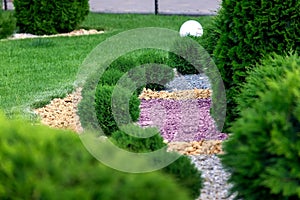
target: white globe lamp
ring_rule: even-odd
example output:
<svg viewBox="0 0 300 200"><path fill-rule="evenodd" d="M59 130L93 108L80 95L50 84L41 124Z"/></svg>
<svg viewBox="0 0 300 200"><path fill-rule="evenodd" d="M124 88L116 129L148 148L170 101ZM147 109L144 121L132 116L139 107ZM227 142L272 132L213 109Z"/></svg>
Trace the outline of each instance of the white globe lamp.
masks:
<svg viewBox="0 0 300 200"><path fill-rule="evenodd" d="M189 20L185 22L184 22L181 27L179 32L181 37L184 37L189 35L192 36L199 37L203 35L203 29L201 25L198 21L193 20Z"/></svg>

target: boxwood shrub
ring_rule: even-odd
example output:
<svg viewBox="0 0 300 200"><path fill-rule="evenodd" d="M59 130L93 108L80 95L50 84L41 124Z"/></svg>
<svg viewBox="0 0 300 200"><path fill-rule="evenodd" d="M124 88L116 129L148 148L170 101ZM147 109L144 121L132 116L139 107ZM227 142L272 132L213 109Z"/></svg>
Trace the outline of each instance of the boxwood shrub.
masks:
<svg viewBox="0 0 300 200"><path fill-rule="evenodd" d="M242 110L238 119L233 124L231 128L232 136L223 144L225 153L221 158L223 164L226 169L232 173L229 182L233 184L232 192L237 192L236 199L254 200L257 199L276 199L280 200L300 198L300 169L299 165L300 153L300 83L300 62L293 56L290 58L277 58L272 64L269 60L270 67L265 66L251 73L248 78L242 93L247 92L246 87L250 85L250 95L246 94L241 96L248 101L241 106ZM254 86L258 86L257 91L254 93ZM255 98L250 100L253 95Z"/></svg>
<svg viewBox="0 0 300 200"><path fill-rule="evenodd" d="M64 33L72 31L77 28L79 24L83 21L85 17L89 12L89 5L88 0L41 0L37 1L31 0L14 0L15 15L17 19L17 24L21 32L31 33L36 35L51 34Z"/></svg>
<svg viewBox="0 0 300 200"><path fill-rule="evenodd" d="M18 120L12 121L7 120L1 114L0 119L0 184L0 199L47 199L51 200L62 199L80 199L87 200L91 199L112 200L124 199L125 200L137 199L154 200L177 199L190 200L191 198L185 189L178 186L173 178L159 172L154 172L146 174L131 174L119 172L103 165L89 154L82 144L78 136L72 132L51 129L47 127L30 125Z"/></svg>
<svg viewBox="0 0 300 200"><path fill-rule="evenodd" d="M230 0L222 1L221 8L219 15L218 26L220 29L221 34L214 51L214 55L216 63L221 74L226 88L227 104L226 127L228 128L237 116L236 107L237 103L234 98L240 93L239 84L243 83L247 75L247 69L252 69L266 55L273 52L282 55L286 54L290 50L300 51L300 22L299 24L300 15L299 9L300 5L300 1L289 0L283 1L270 1L240 0L241 1Z"/></svg>

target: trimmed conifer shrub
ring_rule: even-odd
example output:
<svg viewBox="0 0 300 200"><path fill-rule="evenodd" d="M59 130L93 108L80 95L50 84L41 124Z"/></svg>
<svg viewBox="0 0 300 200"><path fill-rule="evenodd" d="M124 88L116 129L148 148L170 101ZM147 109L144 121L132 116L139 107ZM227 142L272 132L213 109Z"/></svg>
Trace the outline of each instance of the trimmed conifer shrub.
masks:
<svg viewBox="0 0 300 200"><path fill-rule="evenodd" d="M101 128L106 136L110 136L113 132L119 130L119 125L125 125L129 123L134 122L138 119L140 111L139 107L140 103L137 94L131 94L129 90L125 89L125 88L117 90L118 94L114 97L113 94L115 87L106 85L98 85L95 96L95 109L97 118ZM129 112L129 116L127 115L127 111ZM130 102L125 102L128 100ZM114 119L117 118L117 121Z"/></svg>
<svg viewBox="0 0 300 200"><path fill-rule="evenodd" d="M37 1L31 0L14 0L15 15L17 19L17 24L21 32L30 33L38 35L49 34L66 33L72 31L77 28L80 23L82 22L89 12L89 5L88 0L41 0Z"/></svg>
<svg viewBox="0 0 300 200"><path fill-rule="evenodd" d="M14 18L12 13L8 12L4 12L0 10L0 39L4 39L12 35L14 32L16 28L16 19Z"/></svg>
<svg viewBox="0 0 300 200"><path fill-rule="evenodd" d="M266 59L262 60L261 64L256 66L252 71L251 69L250 75L246 77L246 82L241 85L241 93L237 95L236 100L237 104L237 110L239 113L244 110L248 109L253 103L257 101L259 94L269 90L269 86L265 83L270 80L277 80L284 76L285 76L285 71L300 66L300 58L298 54L294 53L295 54L290 54L283 56L278 55L274 54L269 55Z"/></svg>
<svg viewBox="0 0 300 200"><path fill-rule="evenodd" d="M118 146L123 149L133 152L141 153L145 153L155 151L165 147L168 145L164 143L162 137L157 129L158 128L141 128L135 125L128 125L123 127L123 131L119 130L113 133L110 139ZM160 170L163 172L169 174L177 180L178 184L187 189L189 193L194 199L199 197L200 193L200 189L202 188L202 183L201 174L196 167L187 156L180 156L179 158L169 165ZM151 136L152 137L146 137L144 136ZM134 137L138 135L140 137ZM143 136L145 138L140 138Z"/></svg>
<svg viewBox="0 0 300 200"><path fill-rule="evenodd" d="M272 199L277 200L296 199L300 199L300 169L299 165L300 153L300 73L299 57L291 56L290 58L282 57L277 59L272 62L268 61L264 64L272 64L268 67L264 66L250 73L246 83L241 92L250 94L241 95L241 99L247 100L246 103L241 105L242 110L238 119L233 124L230 130L233 133L223 146L225 154L220 156L224 166L231 174L229 182L233 184L232 192L237 192L236 199L254 200L259 199ZM254 86L258 86L255 91Z"/></svg>
<svg viewBox="0 0 300 200"><path fill-rule="evenodd" d="M18 120L10 121L0 115L0 180L0 199L46 199L50 200L65 199L77 199L88 200L92 199L111 200L116 200L123 199L127 200L136 199L154 200L177 199L190 200L191 198L185 189L180 187L173 178L160 172L154 172L146 174L130 174L117 171L103 165L88 153L78 136L72 132L51 129L43 126L33 126Z"/></svg>
<svg viewBox="0 0 300 200"><path fill-rule="evenodd" d="M188 37L184 37L179 39L175 41L173 46L170 52L169 53L169 63L168 63L172 68L176 68L178 72L184 75L187 74L196 74L204 72L205 62L205 57L202 55L206 56L207 55L201 51L205 50L199 45L198 44L201 39L197 37L190 36Z"/></svg>
<svg viewBox="0 0 300 200"><path fill-rule="evenodd" d="M150 152L160 149L166 146L157 128L142 128L136 125L131 124L127 124L129 125L124 126L122 130L120 130L113 132L111 136L111 140L118 146L123 149L133 152L141 153ZM151 137L144 137L146 136L150 136L151 134ZM140 137L135 137L135 136L139 136Z"/></svg>
<svg viewBox="0 0 300 200"><path fill-rule="evenodd" d="M241 0L239 1L231 0L222 1L219 17L218 27L220 27L221 35L217 43L214 53L215 60L224 82L226 90L227 104L226 127L229 127L231 122L237 117L235 98L240 91L239 84L243 83L247 74L247 69L251 69L266 55L272 52L283 55L288 51L293 50L299 52L300 48L300 13L298 8L300 7L300 1L289 0L283 1L258 1Z"/></svg>

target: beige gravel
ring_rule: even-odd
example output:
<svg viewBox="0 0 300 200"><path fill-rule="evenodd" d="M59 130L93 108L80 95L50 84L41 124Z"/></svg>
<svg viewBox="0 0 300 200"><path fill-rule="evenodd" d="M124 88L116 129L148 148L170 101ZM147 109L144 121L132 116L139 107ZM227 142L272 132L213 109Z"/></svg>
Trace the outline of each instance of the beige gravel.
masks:
<svg viewBox="0 0 300 200"><path fill-rule="evenodd" d="M75 30L69 33L65 33L49 35L37 35L22 33L15 34L11 37L7 39L18 39L35 38L47 38L52 37L71 36L69 37L74 36L88 35L95 34L101 34L105 32L103 31L99 31L95 29L86 30L84 29L78 29L80 30Z"/></svg>
<svg viewBox="0 0 300 200"><path fill-rule="evenodd" d="M82 98L81 93L81 88L78 88L72 93L68 95L64 98L56 98L52 100L49 104L41 108L35 109L34 112L40 116L41 123L49 126L55 128L72 130L80 134L83 130L77 112L78 104ZM222 148L222 140L208 140L210 141L201 140L202 141L184 142L173 142L168 144L168 151L176 151L181 154L188 155L205 155L218 154L223 153Z"/></svg>
<svg viewBox="0 0 300 200"><path fill-rule="evenodd" d="M192 90L185 90L173 92L159 91L160 92L154 91L153 91L150 89L144 89L140 95L139 96L140 99L147 99L145 100L154 99L173 99L178 100L197 99L201 99L210 98L212 94L212 91L208 89L196 89L196 88Z"/></svg>
<svg viewBox="0 0 300 200"><path fill-rule="evenodd" d="M64 99L58 98L53 99L50 103L44 107L40 108L34 110L35 113L39 115L41 119L41 123L49 126L54 128L69 129L79 133L83 131L77 112L78 104L82 98L81 95L81 88L78 88L72 93L63 98Z"/></svg>

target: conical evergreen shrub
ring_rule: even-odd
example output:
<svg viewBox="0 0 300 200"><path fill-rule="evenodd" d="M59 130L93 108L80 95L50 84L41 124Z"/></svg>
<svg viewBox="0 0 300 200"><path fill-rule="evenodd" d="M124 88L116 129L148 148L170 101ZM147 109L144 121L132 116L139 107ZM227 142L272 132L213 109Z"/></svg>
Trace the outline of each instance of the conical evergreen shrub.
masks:
<svg viewBox="0 0 300 200"><path fill-rule="evenodd" d="M245 104L241 105L241 116L238 120L234 122L230 130L233 134L228 141L224 142L224 148L225 154L221 156L222 163L227 170L231 172L231 176L229 180L233 185L232 192L238 192L236 199L252 200L261 199L283 200L288 199L300 199L300 125L300 67L299 58L296 55L288 57L278 57L273 60L273 65L270 60L265 62L266 66L262 66L253 71L249 76L242 90L241 99L247 100ZM257 92L253 89L257 86ZM250 91L250 95L246 93Z"/></svg>
<svg viewBox="0 0 300 200"><path fill-rule="evenodd" d="M248 0L224 0L222 3L218 21L221 34L214 51L214 56L219 70L222 76L226 90L227 102L227 107L226 128L237 117L235 96L240 92L239 85L244 82L247 75L247 70L252 68L266 55L272 52L283 55L288 51L293 50L299 52L300 48L300 1L290 0L283 1L277 0L262 1Z"/></svg>

